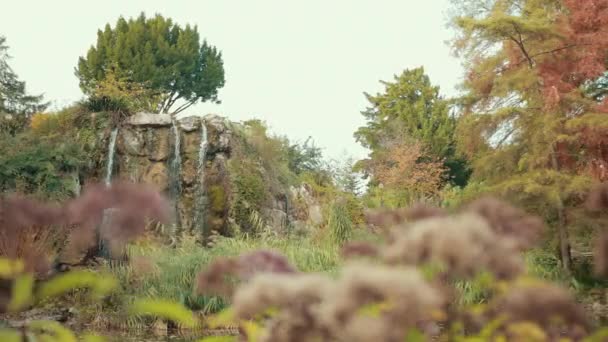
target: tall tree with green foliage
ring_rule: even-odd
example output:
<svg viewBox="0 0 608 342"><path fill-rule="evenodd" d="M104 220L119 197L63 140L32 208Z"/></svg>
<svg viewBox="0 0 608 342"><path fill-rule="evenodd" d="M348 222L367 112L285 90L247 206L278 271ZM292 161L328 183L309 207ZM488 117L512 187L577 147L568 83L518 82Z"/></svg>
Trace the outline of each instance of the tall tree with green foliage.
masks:
<svg viewBox="0 0 608 342"><path fill-rule="evenodd" d="M466 184L469 174L466 162L455 154L454 132L456 124L455 118L450 115L449 102L439 95L439 87L432 85L429 78L425 73L423 66L410 70L406 70L400 75L394 77L394 82L380 81L385 87L384 92L375 95L365 94L366 98L372 105L362 112L367 121L366 126L359 128L355 134L356 139L365 147L372 151L371 158L385 150L396 140L413 139L424 145L425 153L432 160L440 159L448 169L449 180L454 184L462 186Z"/></svg>
<svg viewBox="0 0 608 342"><path fill-rule="evenodd" d="M223 87L225 82L222 55L216 48L205 41L201 43L197 27L188 25L181 27L168 18L158 15L147 19L143 13L138 18L126 20L120 17L113 28L108 23L104 30L99 30L96 45L91 47L85 56L79 58L76 74L80 81L81 89L88 95L94 95L99 83L105 79L109 70L114 71L114 76L137 84L152 92L156 100L156 112L176 114L199 102L212 101L219 103L218 90Z"/></svg>
<svg viewBox="0 0 608 342"><path fill-rule="evenodd" d="M471 158L474 171L473 179L488 185L490 190L505 195L543 214L556 230L556 239L560 258L565 269L571 270L569 225L573 224L575 210L593 179L586 170L593 158L593 147L604 134L590 134L595 128L606 133L607 121L597 100L587 96L580 87L603 74L608 50L608 2L604 0L506 0L454 1L456 12L454 23L459 35L453 43L457 54L464 57L467 76L463 86L466 95L460 100L464 111L458 126L459 148Z"/></svg>
<svg viewBox="0 0 608 342"><path fill-rule="evenodd" d="M7 133L14 134L25 127L31 115L37 112L43 111L48 107L48 103L43 102L43 95L31 95L26 93L26 83L20 80L8 63L10 57L6 43L6 38L0 35L0 114L9 114L9 116L4 115L0 121L0 131Z"/></svg>

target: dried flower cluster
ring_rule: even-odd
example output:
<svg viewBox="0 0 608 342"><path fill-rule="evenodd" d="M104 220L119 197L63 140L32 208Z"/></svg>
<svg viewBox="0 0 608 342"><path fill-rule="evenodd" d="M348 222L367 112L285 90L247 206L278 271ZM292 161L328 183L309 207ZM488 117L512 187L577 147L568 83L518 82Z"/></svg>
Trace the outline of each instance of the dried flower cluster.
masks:
<svg viewBox="0 0 608 342"><path fill-rule="evenodd" d="M513 240L519 249L523 250L532 247L538 240L544 228L543 220L539 217L530 215L524 211L494 198L487 197L476 200L465 208L466 210L477 214L484 218L488 223L491 229L502 238Z"/></svg>
<svg viewBox="0 0 608 342"><path fill-rule="evenodd" d="M512 279L523 271L523 261L517 252L533 246L538 239L543 229L542 220L508 204L493 198L482 198L470 204L455 215L449 216L442 209L418 204L408 209L401 209L390 212L385 210L374 213L368 213L368 221L390 228L390 236L384 249L379 254L384 261L390 264L420 265L427 264L440 264L448 268L449 272L459 276L470 276L484 270L492 272L500 279ZM358 244L356 249L348 245L344 253L350 255L370 255L374 247Z"/></svg>
<svg viewBox="0 0 608 342"><path fill-rule="evenodd" d="M413 329L427 337L433 335L452 334L453 330L438 327L462 326L464 335L476 336L492 326L491 336L521 341L540 336L541 340L556 341L567 336L575 341L591 333L591 326L583 310L567 290L545 283L524 281L519 277L524 269L521 251L533 245L541 234L544 225L539 219L496 199L484 198L472 203L453 215L449 215L440 209L421 206L392 212L370 213L367 219L390 230L390 236L383 246L351 241L343 247L343 256L365 256L373 258L367 261L349 261L337 277L297 272L281 255L264 251L255 252L236 258L218 260L199 276L199 290L202 294L213 288L226 288L221 279L226 273L236 275L242 281L232 293L233 310L237 319L263 321L265 326L262 341L402 341ZM488 303L475 310L454 306L450 301L453 290L445 279L466 279L487 270L505 281L491 291ZM425 279L416 267L441 263L445 269L438 279Z"/></svg>
<svg viewBox="0 0 608 342"><path fill-rule="evenodd" d="M125 183L116 183L109 187L95 184L86 188L82 196L61 205L53 205L16 195L0 199L0 255L13 259L23 259L28 271L35 271L40 277L48 272L50 267L50 257L60 249L63 259L68 260L72 257L79 257L93 246L97 246L98 239L102 239L110 243L114 251L143 233L148 219L166 222L169 217L169 206L165 199L155 190L141 185ZM109 208L113 209L111 222L100 227L104 216L104 211ZM66 236L68 241L63 247L58 246Z"/></svg>
<svg viewBox="0 0 608 342"><path fill-rule="evenodd" d="M273 251L261 250L247 253L234 258L225 257L216 259L208 268L198 274L196 282L196 288L198 293L230 294L233 290L227 283L231 277L238 281L245 281L250 279L258 273L286 273L291 274L297 271L288 261L283 255Z"/></svg>
<svg viewBox="0 0 608 342"><path fill-rule="evenodd" d="M381 254L382 259L389 264L421 265L430 264L438 264L447 268L449 272L459 276L472 276L480 271L487 270L492 272L500 279L512 279L523 271L523 262L514 249L514 245L503 239L491 229L489 225L481 216L470 213L464 213L451 217L433 218L419 221L414 223L406 229L398 230L394 232L395 237L386 247Z"/></svg>
<svg viewBox="0 0 608 342"><path fill-rule="evenodd" d="M312 274L299 274L295 275L277 274L256 276L248 285L238 289L234 296L234 308L237 318L244 319L255 318L269 309L278 309L278 314L270 318L264 341L303 341L316 339L322 341L402 341L410 328L414 328L431 319L433 312L440 309L443 303L443 298L440 292L424 280L417 270L409 268L395 270L391 267L367 264L358 264L345 267L340 278L335 281L327 276ZM374 305L378 306L376 315L362 313L366 308Z"/></svg>
<svg viewBox="0 0 608 342"><path fill-rule="evenodd" d="M415 221L428 218L448 215L443 209L423 204L416 204L410 208L394 209L383 209L369 210L365 211L366 222L371 225L383 228L391 228L398 225L412 221Z"/></svg>
<svg viewBox="0 0 608 342"><path fill-rule="evenodd" d="M568 291L555 285L539 282L516 284L507 292L491 301L484 311L468 317L467 322L467 328L471 331L479 331L493 321L503 320L503 325L497 330L509 337L509 327L524 323L532 323L542 330L546 341L556 341L562 338L570 338L576 342L590 333L591 327L587 316L583 309Z"/></svg>

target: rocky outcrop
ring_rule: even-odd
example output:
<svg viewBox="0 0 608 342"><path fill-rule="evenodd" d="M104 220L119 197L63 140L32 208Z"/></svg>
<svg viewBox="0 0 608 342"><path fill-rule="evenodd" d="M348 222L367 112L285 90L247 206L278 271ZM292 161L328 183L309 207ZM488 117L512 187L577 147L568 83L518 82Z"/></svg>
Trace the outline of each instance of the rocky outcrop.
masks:
<svg viewBox="0 0 608 342"><path fill-rule="evenodd" d="M239 126L217 115L191 116L173 121L169 115L140 113L130 117L119 127L116 148L113 179L117 178L135 182L143 182L154 186L172 200L175 205L176 217L175 229L188 231L204 237L214 231L221 234L230 234L230 222L235 222L230 216L234 214L233 201L234 182L229 166L238 132L234 128ZM293 208L288 207L294 194L286 189L284 193L275 194L275 198L259 211L268 225L278 232L285 232L287 227L293 220ZM314 205L310 211L316 217Z"/></svg>
<svg viewBox="0 0 608 342"><path fill-rule="evenodd" d="M290 189L285 185L283 190L266 185L273 173L263 169L260 164L253 165L255 172L242 165L242 158L253 159L242 149L245 133L241 126L217 115L189 116L175 121L167 114L138 113L125 120L118 129L112 174L111 178L152 185L173 201L176 214L176 224L162 231L176 234L185 231L204 237L214 231L223 235L230 235L235 225L245 229L238 223L246 221L252 211L251 202L236 199L235 194L250 191L251 183L238 178L263 175L257 184L263 188L254 191L267 191L266 199L258 202L255 212L262 216L266 226L279 233L284 232L288 226L304 227L322 224L321 209L314 199L310 190L304 186ZM232 153L235 148L240 148L237 154ZM234 174L235 167L240 171Z"/></svg>
<svg viewBox="0 0 608 342"><path fill-rule="evenodd" d="M131 116L126 120L126 124L133 127L164 127L171 126L172 122L171 116L167 114L161 114L147 113L141 112Z"/></svg>

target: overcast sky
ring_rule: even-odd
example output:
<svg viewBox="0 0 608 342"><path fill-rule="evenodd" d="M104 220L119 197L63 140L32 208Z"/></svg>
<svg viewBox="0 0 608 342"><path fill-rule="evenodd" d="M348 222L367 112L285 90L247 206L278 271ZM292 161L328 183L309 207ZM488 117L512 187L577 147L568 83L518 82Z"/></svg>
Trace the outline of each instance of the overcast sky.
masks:
<svg viewBox="0 0 608 342"><path fill-rule="evenodd" d="M32 93L42 93L57 106L68 104L83 97L73 70L78 60L96 40L96 31L110 21L113 26L119 16L132 17L143 11L149 16L158 13L172 18L180 24L198 24L200 35L222 51L226 70L226 86L220 91L221 105L202 104L190 109L187 114L217 113L236 121L246 120L254 117L265 120L274 132L302 141L310 135L329 157L340 157L344 152L355 157L364 157L367 152L353 139L353 132L364 123L360 112L367 104L362 93L382 91L380 80L389 80L404 69L424 66L433 83L440 85L444 94L454 94L454 88L461 78L462 69L458 60L452 57L445 41L451 38L451 33L446 27L447 0L310 0L304 1L268 0L175 0L171 1L151 0L57 0L51 1L7 0L0 14L0 35L5 35L13 58L10 63Z"/></svg>

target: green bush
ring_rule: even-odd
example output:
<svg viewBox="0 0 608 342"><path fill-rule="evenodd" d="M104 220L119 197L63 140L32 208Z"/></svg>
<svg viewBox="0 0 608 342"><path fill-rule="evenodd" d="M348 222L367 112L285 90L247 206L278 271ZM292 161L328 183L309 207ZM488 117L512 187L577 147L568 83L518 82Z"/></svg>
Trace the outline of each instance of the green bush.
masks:
<svg viewBox="0 0 608 342"><path fill-rule="evenodd" d="M22 134L15 137L7 137L0 140L0 190L5 191L16 191L37 194L44 198L61 199L70 196L74 186L74 174L85 165L86 158L83 150L77 143L66 141L60 141L47 137L40 137L29 134Z"/></svg>

